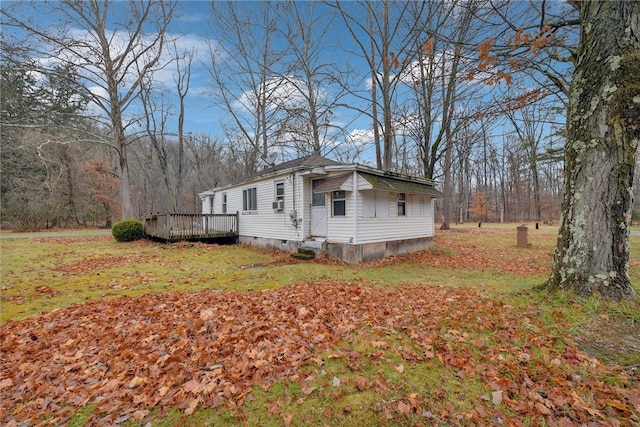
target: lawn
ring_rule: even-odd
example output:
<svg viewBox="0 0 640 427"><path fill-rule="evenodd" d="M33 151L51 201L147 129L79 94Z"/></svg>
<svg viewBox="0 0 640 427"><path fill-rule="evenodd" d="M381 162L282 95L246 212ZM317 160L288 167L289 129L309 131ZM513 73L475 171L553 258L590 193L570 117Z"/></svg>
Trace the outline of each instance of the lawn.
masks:
<svg viewBox="0 0 640 427"><path fill-rule="evenodd" d="M529 228L529 247L516 248L516 225L481 227L458 226L437 235L434 248L417 254L354 266L328 260L297 262L287 255L247 247L181 243L168 245L144 241L122 244L107 236L37 237L1 240L2 353L0 386L3 408L0 417L2 425L18 425L23 422L77 425L307 425L573 425L583 423L608 425L640 423L639 367L640 363L640 307L637 303L613 304L594 298L582 300L566 294L549 295L531 290L548 277L556 236L554 227ZM632 235L630 272L634 285L640 289L640 237Z"/></svg>

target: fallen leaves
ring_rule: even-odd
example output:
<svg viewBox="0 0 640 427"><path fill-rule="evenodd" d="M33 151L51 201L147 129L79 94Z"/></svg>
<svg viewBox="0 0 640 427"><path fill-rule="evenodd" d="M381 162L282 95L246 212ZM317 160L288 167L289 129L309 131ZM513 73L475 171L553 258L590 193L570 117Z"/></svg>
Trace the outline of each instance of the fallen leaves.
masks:
<svg viewBox="0 0 640 427"><path fill-rule="evenodd" d="M0 423L38 422L42 414L51 413L51 423L64 424L78 407L95 403L98 412L90 422L107 424L126 419L144 419L151 410L182 409L186 416L201 408L242 406L256 384L266 390L276 381L301 381L302 399L318 391L308 374L300 375L303 367L320 363L323 359L342 358L356 374L350 378L332 377L326 384L337 397L350 392L385 393L398 387L379 374L369 376L359 371L362 353L335 348L338 341L351 339L358 333L370 346L370 358L381 362L391 353L396 359L391 368L399 375L405 375L411 364L429 360L461 378L470 377L483 381L491 392L487 398L474 402L469 413L455 415L479 424L508 419L501 407L518 417L544 418L548 423L557 418L577 423L606 422L620 417L637 422L640 393L623 371L611 371L569 345L560 350L550 344L555 340L541 332L533 316L515 313L512 307L485 297L473 290L408 285L399 290L386 290L341 282L327 281L301 284L263 292L230 292L168 293L87 303L1 326L0 396L4 405ZM395 402L387 414L447 420L455 414L453 405L431 412L424 398L411 392ZM288 425L295 419L274 402L270 408ZM610 373L618 378L616 385L599 379ZM401 335L406 342L401 346L395 344ZM348 405L341 410L345 414L352 410ZM544 357L533 357L542 351Z"/></svg>
<svg viewBox="0 0 640 427"><path fill-rule="evenodd" d="M536 250L515 250L515 230L503 229L470 228L438 233L434 239L434 248L417 252L405 257L393 256L369 263L373 266L382 266L412 262L419 263L427 267L433 267L446 268L452 271L461 270L485 270L490 269L495 271L515 273L521 276L548 274L552 265L553 253ZM474 237L478 235L487 235L496 236L501 239L513 239L513 246L506 244L502 244L495 247L481 246L471 243L475 240L469 237Z"/></svg>
<svg viewBox="0 0 640 427"><path fill-rule="evenodd" d="M140 254L134 254L126 256L103 256L90 258L86 258L76 261L62 264L55 267L51 270L72 274L82 274L88 272L93 272L112 267L129 264L134 264L143 262L149 259L149 255L145 256Z"/></svg>

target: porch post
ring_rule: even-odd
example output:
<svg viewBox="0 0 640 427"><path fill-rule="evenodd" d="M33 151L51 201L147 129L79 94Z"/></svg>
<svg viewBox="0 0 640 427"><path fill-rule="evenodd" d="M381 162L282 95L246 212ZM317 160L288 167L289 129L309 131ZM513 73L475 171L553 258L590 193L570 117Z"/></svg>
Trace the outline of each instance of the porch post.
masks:
<svg viewBox="0 0 640 427"><path fill-rule="evenodd" d="M352 184L353 206L353 243L358 245L358 229L357 212L357 208L358 186L357 184L358 180L358 174L355 169L352 173Z"/></svg>

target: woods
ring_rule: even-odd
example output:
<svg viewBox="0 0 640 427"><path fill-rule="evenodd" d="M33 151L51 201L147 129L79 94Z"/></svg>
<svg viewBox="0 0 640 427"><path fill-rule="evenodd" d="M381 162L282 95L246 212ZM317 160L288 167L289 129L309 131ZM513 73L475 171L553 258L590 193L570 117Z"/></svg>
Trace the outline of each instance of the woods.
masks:
<svg viewBox="0 0 640 427"><path fill-rule="evenodd" d="M440 181L445 196L435 212L444 229L452 222L509 221L562 224L550 288L575 288L588 294L596 290L615 298L628 296L628 227L638 207L638 81L638 9L635 3L601 2L439 1L416 3L387 0L380 2L213 2L197 17L206 23L207 38L195 38L181 20L191 16L188 4L160 1L119 3L103 2L3 3L2 72L2 226L22 230L53 227L106 226L119 219L169 211L196 212L201 208L197 193L256 171L263 159L275 154L278 162L313 153ZM192 103L195 95L207 98L208 123L202 128L189 128L188 119L202 112ZM595 59L604 47L593 39L619 46L606 63ZM32 20L33 14L50 15L50 21Z"/></svg>

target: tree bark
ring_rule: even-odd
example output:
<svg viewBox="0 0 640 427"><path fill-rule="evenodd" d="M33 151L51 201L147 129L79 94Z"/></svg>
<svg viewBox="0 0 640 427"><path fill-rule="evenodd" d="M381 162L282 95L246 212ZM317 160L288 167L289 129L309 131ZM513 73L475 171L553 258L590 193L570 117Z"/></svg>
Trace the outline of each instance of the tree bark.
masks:
<svg viewBox="0 0 640 427"><path fill-rule="evenodd" d="M565 154L565 180L563 214L551 276L543 286L549 290L566 289L583 296L599 293L605 298L618 300L635 297L637 293L632 286L628 273L629 249L629 230L633 200L632 188L635 162L640 136L640 2L586 0L579 3L581 19L581 36L570 96L568 118L568 141Z"/></svg>

